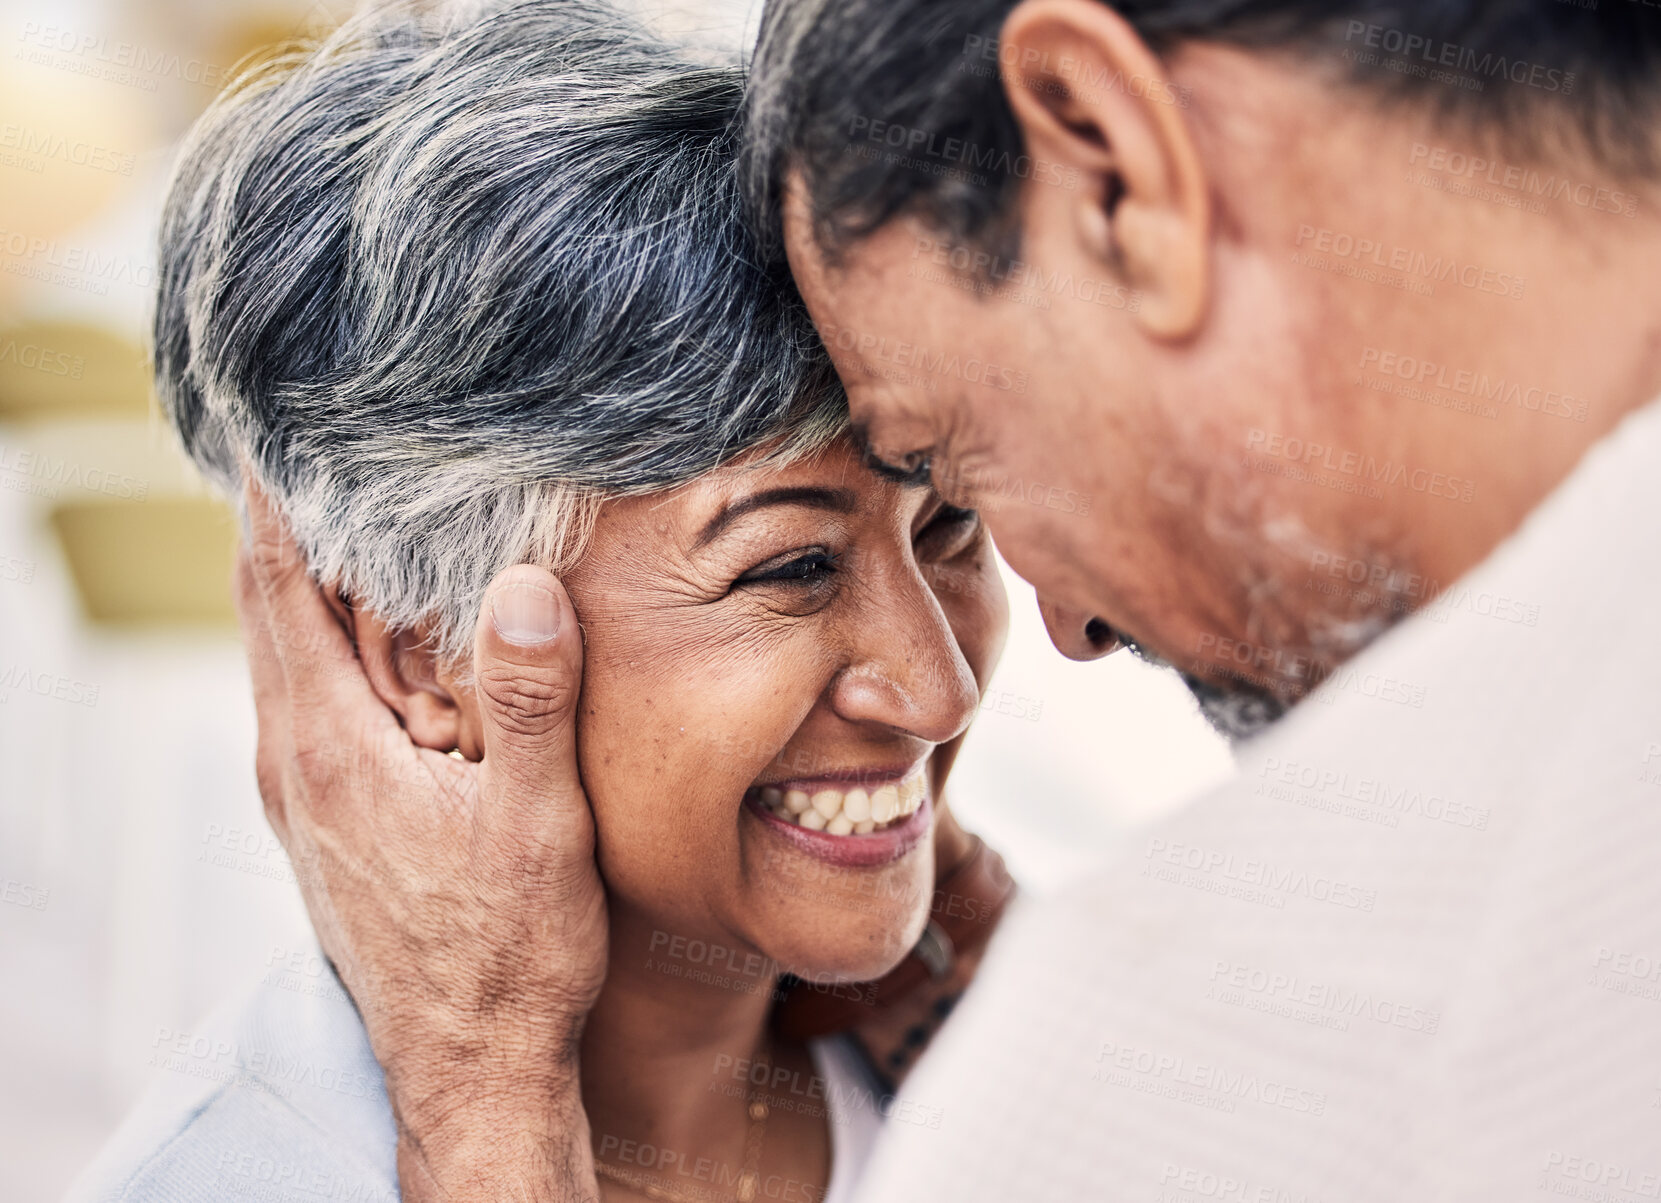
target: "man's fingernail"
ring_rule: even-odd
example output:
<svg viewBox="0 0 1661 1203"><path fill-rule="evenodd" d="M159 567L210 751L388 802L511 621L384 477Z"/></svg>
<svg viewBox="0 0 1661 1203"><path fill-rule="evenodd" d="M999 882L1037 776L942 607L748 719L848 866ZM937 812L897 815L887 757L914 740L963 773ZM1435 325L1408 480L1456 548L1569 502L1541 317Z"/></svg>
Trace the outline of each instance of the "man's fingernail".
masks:
<svg viewBox="0 0 1661 1203"><path fill-rule="evenodd" d="M532 645L544 643L556 638L559 628L559 607L554 594L538 586L515 583L507 586L497 593L492 604L492 619L497 632L509 642L521 645Z"/></svg>

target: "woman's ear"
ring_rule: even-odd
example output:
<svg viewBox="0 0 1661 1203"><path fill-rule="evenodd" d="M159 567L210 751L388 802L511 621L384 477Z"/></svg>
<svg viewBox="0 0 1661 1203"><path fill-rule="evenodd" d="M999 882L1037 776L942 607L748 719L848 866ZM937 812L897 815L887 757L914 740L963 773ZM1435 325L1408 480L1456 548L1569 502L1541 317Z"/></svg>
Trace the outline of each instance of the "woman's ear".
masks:
<svg viewBox="0 0 1661 1203"><path fill-rule="evenodd" d="M1175 341L1195 334L1208 310L1211 272L1211 202L1209 186L1183 110L1183 96L1163 64L1125 19L1100 0L1022 0L1006 19L1000 34L999 55L1005 91L1032 160L1054 165L1067 186L1047 189L1036 172L1027 187L1031 221L1040 220L1071 229L1077 251L1140 292L1138 320L1153 337Z"/></svg>
<svg viewBox="0 0 1661 1203"><path fill-rule="evenodd" d="M442 752L459 751L464 758L478 762L483 756L476 701L471 689L460 684L453 668L440 663L428 631L421 628L393 631L377 616L354 606L350 612L350 625L364 670L377 696L396 713L415 745Z"/></svg>

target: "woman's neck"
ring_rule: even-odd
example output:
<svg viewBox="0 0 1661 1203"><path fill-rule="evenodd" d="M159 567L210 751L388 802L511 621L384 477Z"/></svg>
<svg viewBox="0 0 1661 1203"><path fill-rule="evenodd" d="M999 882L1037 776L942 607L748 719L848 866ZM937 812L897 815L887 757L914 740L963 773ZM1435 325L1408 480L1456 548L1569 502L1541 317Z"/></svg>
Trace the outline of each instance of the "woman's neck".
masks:
<svg viewBox="0 0 1661 1203"><path fill-rule="evenodd" d="M685 1176L702 1157L714 1167L698 1186L734 1180L743 1168L751 1062L772 1059L766 1047L767 1023L777 982L777 969L739 952L680 937L623 907L613 906L607 981L585 1027L582 1052L583 1095L598 1159L630 1171L666 1177Z"/></svg>

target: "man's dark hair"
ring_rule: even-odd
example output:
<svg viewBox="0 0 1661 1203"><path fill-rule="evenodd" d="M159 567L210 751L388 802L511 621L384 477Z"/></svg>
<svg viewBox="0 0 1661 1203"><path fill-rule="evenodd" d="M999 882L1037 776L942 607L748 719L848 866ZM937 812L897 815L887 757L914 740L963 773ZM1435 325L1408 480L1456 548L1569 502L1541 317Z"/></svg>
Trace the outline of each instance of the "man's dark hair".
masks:
<svg viewBox="0 0 1661 1203"><path fill-rule="evenodd" d="M779 189L786 171L800 169L813 203L819 239L830 252L906 211L960 242L985 245L1008 239L1006 216L1022 180L1033 172L1000 79L998 35L1018 0L768 0L753 66L749 104L749 186L766 234L777 239ZM1661 95L1661 11L1639 0L1600 0L1594 12L1570 0L1102 0L1111 4L1159 54L1189 40L1206 40L1294 54L1390 101L1416 103L1526 155L1552 147L1570 133L1609 169L1633 177L1658 171L1655 116ZM1136 81L1079 79L1076 87L1134 87ZM1184 104L1185 97L1168 91L1158 100Z"/></svg>

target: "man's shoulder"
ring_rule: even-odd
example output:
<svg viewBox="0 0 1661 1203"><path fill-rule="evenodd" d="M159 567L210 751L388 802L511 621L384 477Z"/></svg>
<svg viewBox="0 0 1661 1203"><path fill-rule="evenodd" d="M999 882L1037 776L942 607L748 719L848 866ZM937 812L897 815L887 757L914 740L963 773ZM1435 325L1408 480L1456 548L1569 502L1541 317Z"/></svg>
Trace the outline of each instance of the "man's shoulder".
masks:
<svg viewBox="0 0 1661 1203"><path fill-rule="evenodd" d="M194 1032L159 1035L152 1059L158 1077L70 1193L70 1203L193 1203L197 1200L319 1198L367 1203L396 1200L395 1132L382 1081L358 1016L331 973L315 975L269 975Z"/></svg>

